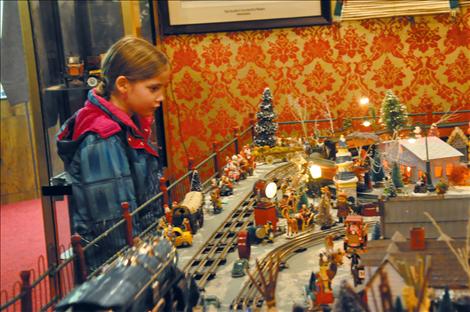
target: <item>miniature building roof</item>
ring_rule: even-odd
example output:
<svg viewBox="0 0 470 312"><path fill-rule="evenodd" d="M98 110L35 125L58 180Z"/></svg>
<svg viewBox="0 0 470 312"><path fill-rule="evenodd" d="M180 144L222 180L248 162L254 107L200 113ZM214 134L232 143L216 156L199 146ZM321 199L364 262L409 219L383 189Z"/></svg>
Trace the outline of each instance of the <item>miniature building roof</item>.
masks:
<svg viewBox="0 0 470 312"><path fill-rule="evenodd" d="M425 250L410 250L410 241L400 242L389 240L375 240L368 242L367 253L361 255L361 263L365 266L380 267L388 260L392 265L398 261L404 261L407 263L412 264L416 262L418 256L431 255L431 272L429 282L429 286L433 288L443 288L448 285L450 289L463 288L468 288L467 276L453 253L449 249L444 241L430 240L426 240L426 246ZM463 248L466 242L462 240L455 240L450 243L456 248ZM390 244L394 244L393 248L389 248Z"/></svg>
<svg viewBox="0 0 470 312"><path fill-rule="evenodd" d="M455 146L454 143L461 143L462 143L464 147L467 143L468 145L469 140L460 127L455 127L448 139L447 142L449 144L453 146Z"/></svg>
<svg viewBox="0 0 470 312"><path fill-rule="evenodd" d="M348 222L363 222L363 217L359 215L350 215L348 216L347 216L345 221Z"/></svg>
<svg viewBox="0 0 470 312"><path fill-rule="evenodd" d="M430 136L427 138L428 142L428 148L429 160L463 156L463 154L450 145L445 142L439 138L434 136ZM426 137L416 139L415 143L411 143L406 139L399 140L400 145L404 147L420 159L426 162L426 145L425 143Z"/></svg>

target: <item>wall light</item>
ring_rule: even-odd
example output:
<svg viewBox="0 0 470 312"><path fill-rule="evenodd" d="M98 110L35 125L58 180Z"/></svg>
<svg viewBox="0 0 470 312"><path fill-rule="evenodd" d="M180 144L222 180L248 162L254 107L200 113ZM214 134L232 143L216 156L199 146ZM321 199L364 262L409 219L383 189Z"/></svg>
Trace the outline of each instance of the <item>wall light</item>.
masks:
<svg viewBox="0 0 470 312"><path fill-rule="evenodd" d="M317 165L314 165L310 166L309 170L312 177L312 178L317 179L321 177L322 173L321 167Z"/></svg>

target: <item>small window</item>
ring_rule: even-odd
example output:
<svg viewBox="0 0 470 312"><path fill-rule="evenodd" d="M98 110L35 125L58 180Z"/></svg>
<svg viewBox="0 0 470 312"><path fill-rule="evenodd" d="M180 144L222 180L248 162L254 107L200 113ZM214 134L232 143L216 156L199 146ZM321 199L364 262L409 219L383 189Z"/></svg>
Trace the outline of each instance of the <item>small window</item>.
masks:
<svg viewBox="0 0 470 312"><path fill-rule="evenodd" d="M435 177L442 177L442 167L440 166L435 166L434 169Z"/></svg>
<svg viewBox="0 0 470 312"><path fill-rule="evenodd" d="M450 163L446 165L446 176L450 176L452 173L453 168L453 164L451 163Z"/></svg>

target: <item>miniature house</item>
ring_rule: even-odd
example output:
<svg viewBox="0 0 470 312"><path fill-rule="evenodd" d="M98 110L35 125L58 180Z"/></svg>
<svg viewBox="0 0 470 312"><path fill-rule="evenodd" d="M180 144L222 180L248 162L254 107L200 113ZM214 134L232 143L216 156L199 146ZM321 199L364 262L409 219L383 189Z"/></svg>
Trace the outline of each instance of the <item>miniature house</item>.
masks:
<svg viewBox="0 0 470 312"><path fill-rule="evenodd" d="M337 149L335 164L336 164L337 172L333 179L337 192L342 192L346 193L348 198L352 197L355 201L357 197L357 185L358 179L355 174L352 170L353 164L352 157L345 140L343 135L338 143L338 151Z"/></svg>
<svg viewBox="0 0 470 312"><path fill-rule="evenodd" d="M431 166L431 175L433 184L434 184L451 173L453 167L457 165L461 162L462 153L436 136L430 136L426 138L424 137L416 139L413 143L407 139L383 142L379 147L385 161L390 167L393 162L397 162L400 166L401 171L409 173L411 183L416 182L420 176L426 173L426 162L428 158Z"/></svg>
<svg viewBox="0 0 470 312"><path fill-rule="evenodd" d="M428 280L428 287L437 294L441 292L448 286L457 296L462 295L469 294L468 284L465 273L454 254L450 250L444 241L434 240L424 240L424 233L413 235L409 241L401 233L397 232L391 240L374 240L369 242L368 247L368 252L361 256L361 262L364 266L365 270L365 290L370 311L382 311L382 298L380 288L383 283L383 273L385 273L393 303L399 296L403 305L406 306L403 296L403 289L406 284L404 274L400 269L400 264L409 265L416 265L419 257L423 257L430 256L430 274ZM461 240L456 240L451 243L457 248L461 248L465 246L465 241Z"/></svg>
<svg viewBox="0 0 470 312"><path fill-rule="evenodd" d="M468 163L469 159L468 158L469 140L462 130L461 128L457 127L456 126L450 135L447 141L447 143L463 154L461 158L461 162Z"/></svg>

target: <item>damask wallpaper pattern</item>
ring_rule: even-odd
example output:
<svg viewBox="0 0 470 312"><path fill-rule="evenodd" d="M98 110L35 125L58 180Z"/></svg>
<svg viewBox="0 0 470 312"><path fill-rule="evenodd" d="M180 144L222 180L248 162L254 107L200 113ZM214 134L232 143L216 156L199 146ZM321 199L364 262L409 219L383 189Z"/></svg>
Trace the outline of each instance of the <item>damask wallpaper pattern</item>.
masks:
<svg viewBox="0 0 470 312"><path fill-rule="evenodd" d="M198 161L210 154L212 141L224 142L231 138L233 126L247 127L249 120L249 113L256 112L263 89L269 86L273 94L274 106L279 121L296 120L291 103L295 101L307 106L307 119L326 118L326 103L330 107L333 117L362 116L367 115L367 109L358 105L358 98L368 95L371 104L378 110L386 89L392 89L407 106L410 112L441 111L445 109L468 108L470 101L470 10L464 7L455 19L448 14L416 17L412 19L406 17L345 22L328 26L187 35L170 36L163 39L163 48L172 61L173 77L166 101L166 116L170 165L174 175L185 171L188 153Z"/></svg>

